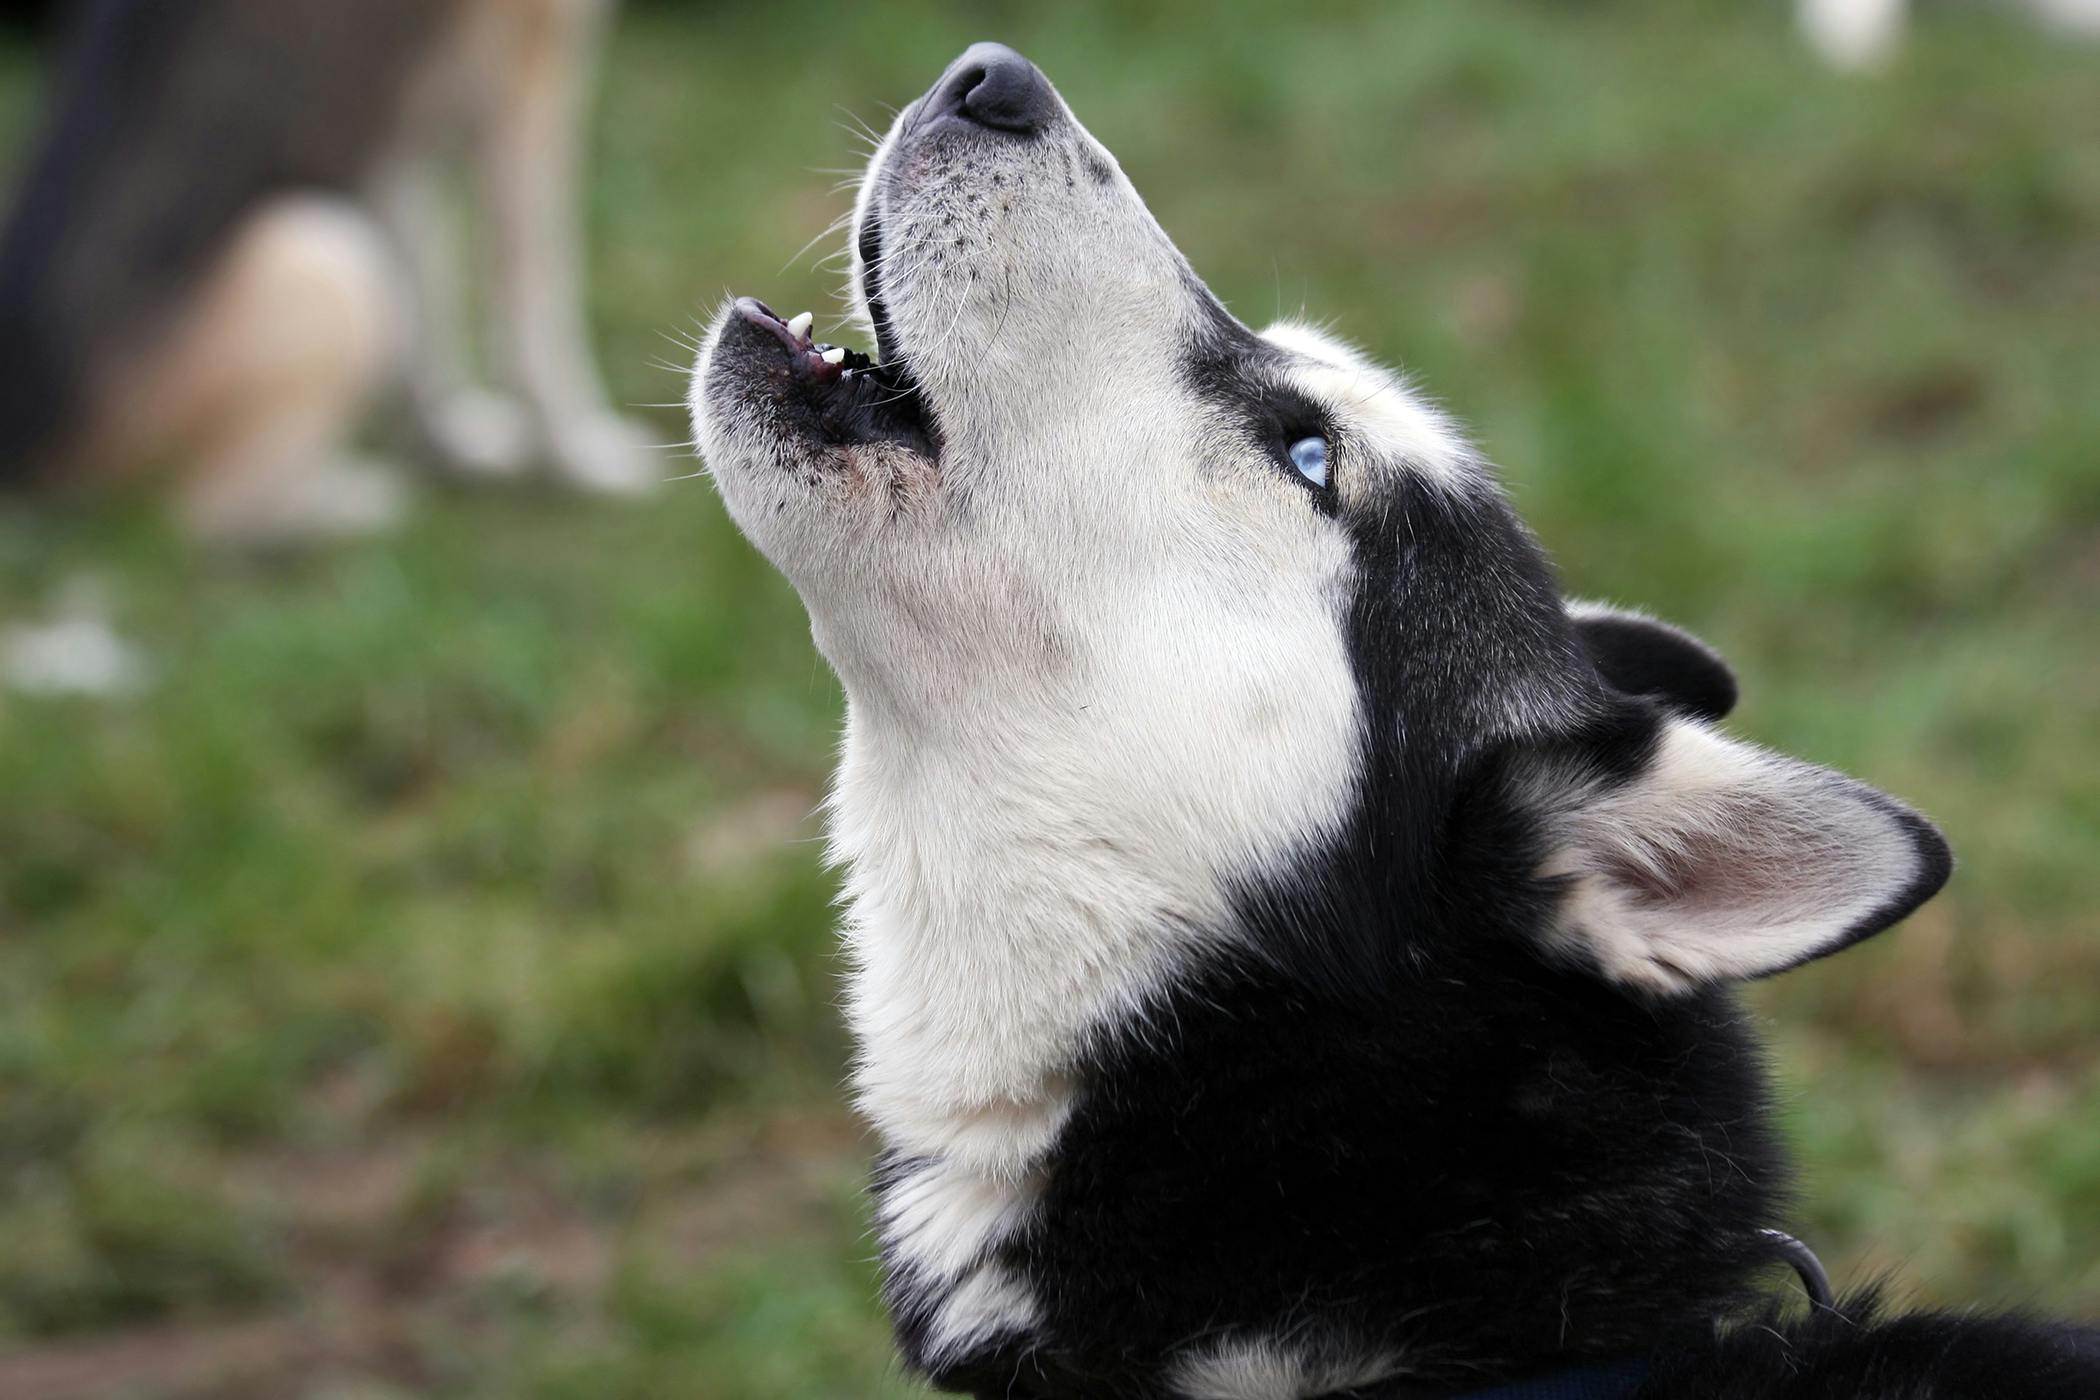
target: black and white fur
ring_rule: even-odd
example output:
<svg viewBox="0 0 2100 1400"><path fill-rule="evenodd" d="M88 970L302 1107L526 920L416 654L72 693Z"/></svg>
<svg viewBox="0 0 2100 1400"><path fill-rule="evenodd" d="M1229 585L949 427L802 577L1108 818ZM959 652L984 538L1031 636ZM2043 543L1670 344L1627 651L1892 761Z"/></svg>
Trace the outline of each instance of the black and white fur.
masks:
<svg viewBox="0 0 2100 1400"><path fill-rule="evenodd" d="M1758 1052L1729 986L1838 950L1903 918L1946 880L1948 850L1922 817L1852 779L1733 740L1715 726L1736 694L1727 666L1697 641L1643 617L1564 603L1542 554L1462 435L1403 380L1304 326L1248 331L1201 285L1106 152L1018 54L980 44L901 115L872 160L856 208L854 289L883 363L821 345L756 301L727 307L709 333L692 387L697 437L735 519L798 588L850 701L831 818L846 881L857 1099L884 1141L874 1185L888 1299L907 1364L943 1389L1000 1397L1447 1397L1604 1358L1646 1360L1646 1396L2090 1396L2100 1359L2088 1334L2007 1319L1877 1318L1866 1301L1808 1319L1762 1315L1787 1186ZM1294 472L1284 445L1311 434L1330 442L1327 486Z"/></svg>

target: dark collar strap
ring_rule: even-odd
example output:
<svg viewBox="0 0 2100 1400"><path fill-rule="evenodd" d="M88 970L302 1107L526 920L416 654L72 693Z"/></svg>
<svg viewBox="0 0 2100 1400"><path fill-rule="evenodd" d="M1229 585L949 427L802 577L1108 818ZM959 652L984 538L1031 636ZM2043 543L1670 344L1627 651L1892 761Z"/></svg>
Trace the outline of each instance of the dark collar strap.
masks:
<svg viewBox="0 0 2100 1400"><path fill-rule="evenodd" d="M1500 1385L1488 1390L1470 1392L1453 1400L1631 1400L1649 1375L1650 1367L1646 1361L1633 1360L1584 1367Z"/></svg>
<svg viewBox="0 0 2100 1400"><path fill-rule="evenodd" d="M1453 1400L1631 1400L1651 1372L1648 1363L1635 1360L1584 1367L1500 1385L1491 1389L1466 1393ZM1830 1309L1834 1307L1833 1291L1826 1271L1812 1250L1793 1236L1771 1228L1759 1232L1776 1254L1796 1272L1813 1308Z"/></svg>

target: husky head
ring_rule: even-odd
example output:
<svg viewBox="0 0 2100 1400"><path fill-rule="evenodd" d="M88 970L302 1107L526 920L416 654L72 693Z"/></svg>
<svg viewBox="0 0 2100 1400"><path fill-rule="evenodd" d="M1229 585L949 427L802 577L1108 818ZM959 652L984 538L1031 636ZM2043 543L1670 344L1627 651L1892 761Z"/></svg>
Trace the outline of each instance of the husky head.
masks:
<svg viewBox="0 0 2100 1400"><path fill-rule="evenodd" d="M1780 970L1887 926L1936 890L1948 868L1943 843L1910 811L1845 777L1752 748L1711 727L1735 699L1728 668L1694 639L1635 615L1569 605L1485 466L1449 421L1402 378L1324 334L1288 323L1257 334L1235 320L1192 272L1117 165L1025 58L979 44L901 114L869 164L854 214L852 292L877 356L825 346L752 299L724 308L707 337L691 394L698 442L735 520L798 589L850 702L834 829L850 868L864 1088L877 1103L906 1084L949 1113L992 1117L1043 1094L1103 1017L1141 1013L1149 988L1203 956L1258 955L1359 987L1422 955L1431 909L1649 997Z"/></svg>

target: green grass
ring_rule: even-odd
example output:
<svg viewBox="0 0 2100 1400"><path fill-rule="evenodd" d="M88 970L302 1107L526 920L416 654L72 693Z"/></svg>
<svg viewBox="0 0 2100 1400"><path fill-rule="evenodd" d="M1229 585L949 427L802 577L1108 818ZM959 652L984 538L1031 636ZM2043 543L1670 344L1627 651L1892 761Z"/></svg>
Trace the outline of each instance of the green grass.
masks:
<svg viewBox="0 0 2100 1400"><path fill-rule="evenodd" d="M844 208L828 170L857 162L846 113L876 122L987 33L1027 49L1110 146L1198 268L1247 319L1304 311L1413 371L1473 426L1577 591L1650 607L1712 638L1744 675L1743 733L1868 777L1938 816L1964 862L1949 893L1898 933L1760 989L1806 1171L1808 1233L1842 1275L1894 1268L1918 1296L2100 1309L2100 884L2100 116L2091 54L1981 15L1930 11L1896 71L1866 82L1828 76L1799 52L1777 8L1732 0L1368 5L1248 13L1099 2L1043 7L637 5L614 44L592 178L596 314L617 396L638 405L679 399L673 342L730 288L822 309L831 281L792 253ZM398 538L267 569L194 558L142 503L0 518L0 617L26 616L77 577L96 578L156 671L144 697L95 705L0 698L0 1349L0 1366L86 1365L100 1395L867 1397L891 1382L856 1187L864 1145L838 1106L829 901L813 820L840 703L790 593L736 537L704 481L681 481L647 509L440 492ZM0 64L0 118L20 134L36 83L21 52Z"/></svg>

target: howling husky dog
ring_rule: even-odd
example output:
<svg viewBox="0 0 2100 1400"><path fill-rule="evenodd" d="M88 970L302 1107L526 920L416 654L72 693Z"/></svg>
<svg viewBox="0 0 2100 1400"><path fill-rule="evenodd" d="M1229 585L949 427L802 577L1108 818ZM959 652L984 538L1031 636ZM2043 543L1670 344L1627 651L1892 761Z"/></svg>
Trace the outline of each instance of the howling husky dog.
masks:
<svg viewBox="0 0 2100 1400"><path fill-rule="evenodd" d="M1116 165L1023 57L979 44L901 114L871 162L855 210L853 285L880 359L810 340L809 321L740 299L712 325L692 385L697 436L734 518L795 584L851 700L832 817L848 880L858 1098L885 1141L873 1188L890 1305L907 1363L942 1388L987 1397L2089 1397L2100 1393L2100 1338L2021 1319L1879 1315L1864 1298L1792 1315L1760 1301L1771 1270L1801 1250L1779 1233L1786 1178L1756 1046L1728 988L1839 950L1900 920L1944 883L1950 856L1930 824L1873 788L1725 736L1734 679L1701 643L1647 618L1564 603L1542 556L1463 437L1401 379L1300 325L1251 333L1195 277Z"/></svg>
<svg viewBox="0 0 2100 1400"><path fill-rule="evenodd" d="M460 471L502 474L541 460L566 481L601 490L638 490L658 477L638 434L608 410L583 330L572 186L585 89L606 0L80 0L49 120L0 243L0 478L67 484L168 461L185 468L181 512L200 534L240 538L353 532L383 524L397 512L396 483L346 455L347 440L376 387L405 372L412 420L427 454ZM472 148L490 274L491 350L514 399L468 388L438 169L458 143Z"/></svg>

